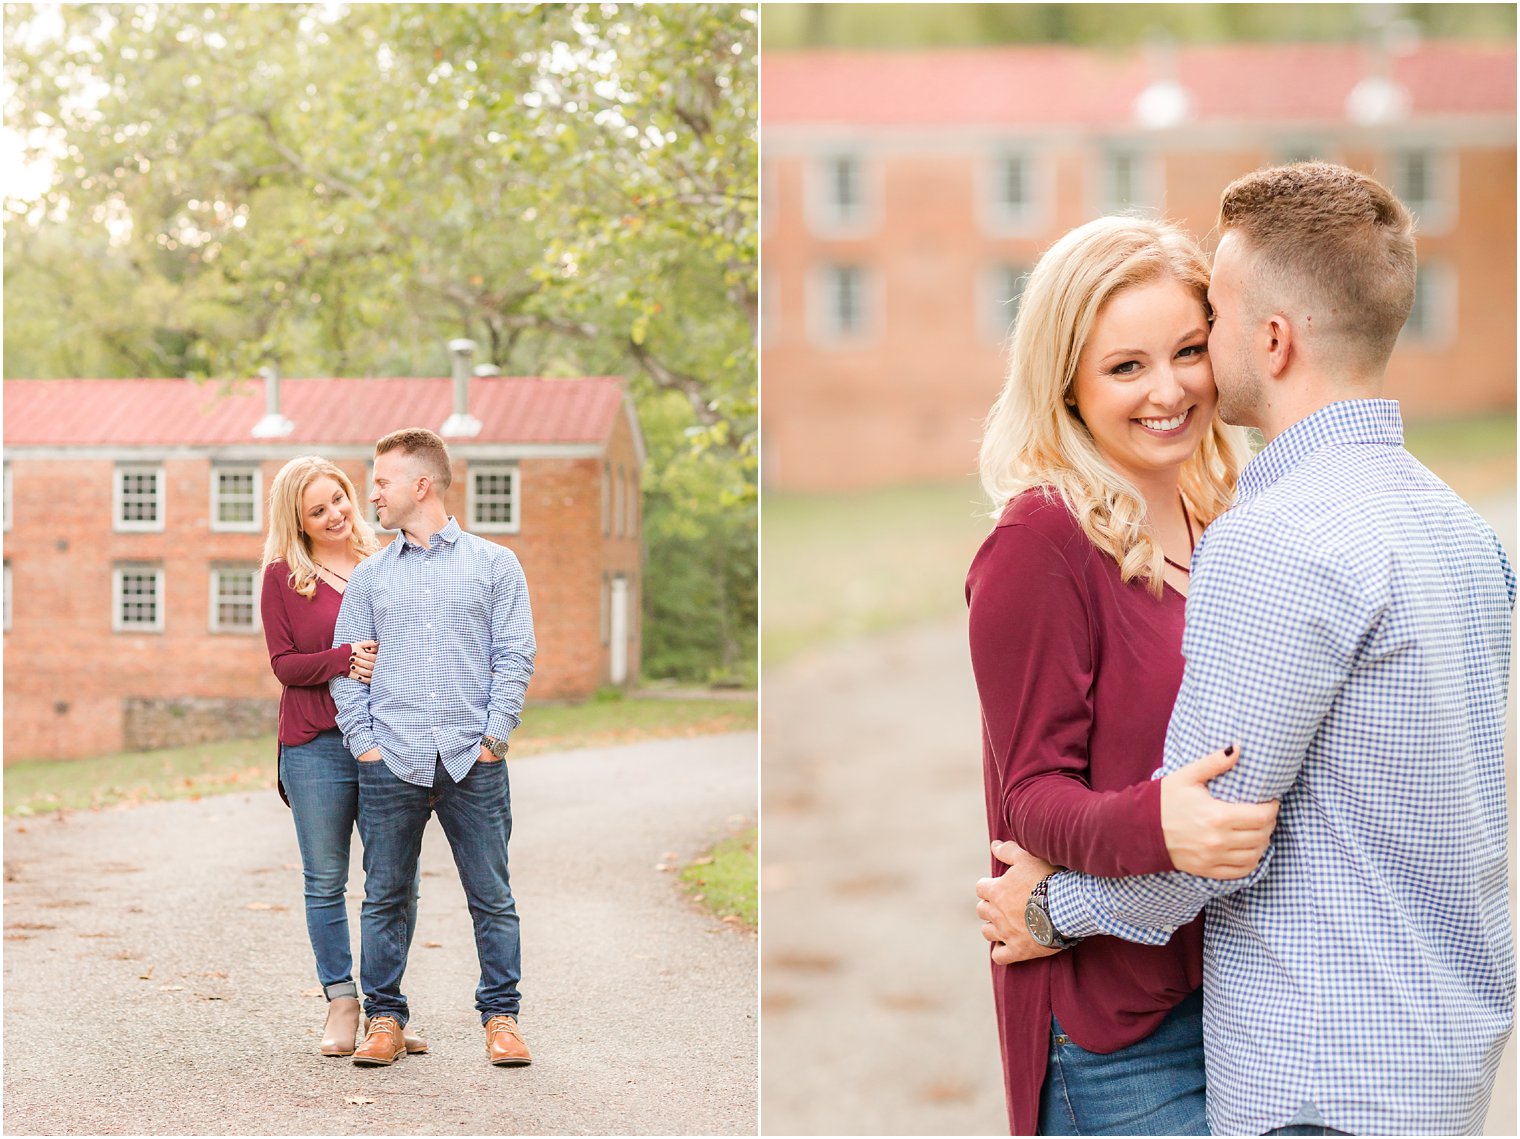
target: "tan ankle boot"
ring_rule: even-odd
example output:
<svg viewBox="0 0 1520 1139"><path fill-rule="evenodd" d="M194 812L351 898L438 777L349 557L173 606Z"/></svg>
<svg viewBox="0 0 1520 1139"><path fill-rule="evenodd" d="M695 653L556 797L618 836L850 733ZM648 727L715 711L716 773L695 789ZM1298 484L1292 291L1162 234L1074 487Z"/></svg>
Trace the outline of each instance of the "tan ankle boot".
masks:
<svg viewBox="0 0 1520 1139"><path fill-rule="evenodd" d="M351 1056L355 1050L360 1014L360 1003L355 997L336 997L329 1002L323 1039L319 1048L320 1054L327 1056Z"/></svg>

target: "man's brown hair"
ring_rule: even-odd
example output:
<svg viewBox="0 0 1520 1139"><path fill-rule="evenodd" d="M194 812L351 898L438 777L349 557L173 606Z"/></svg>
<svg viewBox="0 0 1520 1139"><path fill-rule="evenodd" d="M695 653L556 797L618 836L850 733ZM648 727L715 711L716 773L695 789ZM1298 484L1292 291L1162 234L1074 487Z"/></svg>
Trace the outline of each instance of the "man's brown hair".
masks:
<svg viewBox="0 0 1520 1139"><path fill-rule="evenodd" d="M1303 162L1256 171L1232 182L1222 194L1219 219L1220 234L1234 232L1252 257L1251 303L1309 317L1309 327L1333 353L1357 369L1376 371L1384 367L1413 305L1416 274L1414 223L1408 211L1393 193L1366 174L1328 162Z"/></svg>
<svg viewBox="0 0 1520 1139"><path fill-rule="evenodd" d="M441 438L432 431L422 428L408 428L391 433L378 441L375 448L376 457L398 449L410 457L419 458L434 486L440 494L448 490L452 480L451 463L446 446Z"/></svg>

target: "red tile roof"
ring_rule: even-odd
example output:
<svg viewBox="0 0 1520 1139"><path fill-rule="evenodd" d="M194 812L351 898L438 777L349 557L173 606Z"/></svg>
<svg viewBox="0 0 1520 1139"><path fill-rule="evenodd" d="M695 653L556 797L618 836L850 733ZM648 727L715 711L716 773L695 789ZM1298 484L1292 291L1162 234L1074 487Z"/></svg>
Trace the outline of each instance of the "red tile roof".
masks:
<svg viewBox="0 0 1520 1139"><path fill-rule="evenodd" d="M214 445L258 443L251 431L266 411L263 379L244 380L225 392L218 383L168 379L62 380L5 380L4 385L4 440L7 445ZM267 442L328 444L369 443L401 427L422 426L437 431L453 410L451 378L321 379L290 378L280 380L281 413L295 424L292 433ZM468 411L483 423L480 433L469 442L550 443L603 443L608 439L623 401L624 383L619 377L560 379L513 377L472 378Z"/></svg>
<svg viewBox="0 0 1520 1139"><path fill-rule="evenodd" d="M1060 127L1116 128L1133 122L1134 99L1157 77L1142 50L1120 52L1052 45L903 52L822 50L764 52L762 58L762 115L766 129L799 125ZM1347 94L1369 73L1369 49L1359 44L1178 45L1172 75L1191 96L1195 122L1274 121L1345 123ZM1411 118L1515 113L1516 45L1435 41L1420 44L1393 58L1392 78L1409 93Z"/></svg>

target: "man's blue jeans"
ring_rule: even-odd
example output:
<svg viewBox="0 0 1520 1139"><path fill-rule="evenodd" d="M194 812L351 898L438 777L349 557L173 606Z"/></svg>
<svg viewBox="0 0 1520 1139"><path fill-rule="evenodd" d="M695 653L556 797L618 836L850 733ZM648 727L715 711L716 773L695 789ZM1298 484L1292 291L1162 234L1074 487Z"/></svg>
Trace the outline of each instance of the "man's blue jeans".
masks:
<svg viewBox="0 0 1520 1139"><path fill-rule="evenodd" d="M280 745L279 774L292 810L302 862L306 919L319 981L327 998L358 995L353 978L346 895L351 843L358 811L358 765L344 743L341 731L330 728L303 745ZM416 922L417 876L413 876L405 914L405 940L409 947Z"/></svg>
<svg viewBox="0 0 1520 1139"><path fill-rule="evenodd" d="M1149 1037L1108 1055L1090 1052L1072 1042L1052 1015L1051 1047L1042 1095L1038 1130L1041 1135L1208 1135L1202 1024L1202 999L1200 990L1177 1005Z"/></svg>
<svg viewBox="0 0 1520 1139"><path fill-rule="evenodd" d="M512 825L506 761L476 762L462 782L455 785L439 760L435 767L433 788L422 787L400 780L381 760L359 763L359 827L364 846L366 893L361 912L361 975L366 995L366 1016L392 1015L403 1026L408 1022L408 1005L400 987L406 964L408 944L405 919L407 886L416 876L423 832L434 811L450 844L472 917L481 974L475 1000L482 1024L495 1015L517 1015L519 1009L520 949L519 921L509 884L507 848Z"/></svg>

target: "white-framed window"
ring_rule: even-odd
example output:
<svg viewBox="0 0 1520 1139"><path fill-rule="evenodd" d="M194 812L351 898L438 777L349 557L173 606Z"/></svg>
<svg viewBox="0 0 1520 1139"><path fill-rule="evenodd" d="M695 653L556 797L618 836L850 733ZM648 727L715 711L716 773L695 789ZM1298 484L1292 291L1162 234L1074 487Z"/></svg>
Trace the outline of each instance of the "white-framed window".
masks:
<svg viewBox="0 0 1520 1139"><path fill-rule="evenodd" d="M113 602L112 629L117 632L162 632L164 625L164 574L161 566L137 564L119 564L113 568Z"/></svg>
<svg viewBox="0 0 1520 1139"><path fill-rule="evenodd" d="M1422 262L1418 267L1413 308L1400 334L1400 342L1425 348L1438 347L1450 343L1455 339L1458 314L1456 273L1448 262L1439 259Z"/></svg>
<svg viewBox="0 0 1520 1139"><path fill-rule="evenodd" d="M615 484L613 490L613 532L615 536L622 537L626 535L625 494L625 470L620 466L617 470Z"/></svg>
<svg viewBox="0 0 1520 1139"><path fill-rule="evenodd" d="M602 476L602 532L604 537L611 536L611 505L612 479L610 463L604 462Z"/></svg>
<svg viewBox="0 0 1520 1139"><path fill-rule="evenodd" d="M3 463L3 531L10 532L12 524L12 470L11 465L8 461Z"/></svg>
<svg viewBox="0 0 1520 1139"><path fill-rule="evenodd" d="M875 173L860 155L840 150L812 160L806 168L807 196L807 213L811 230L826 236L851 236L863 234L871 228L875 219Z"/></svg>
<svg viewBox="0 0 1520 1139"><path fill-rule="evenodd" d="M211 469L211 530L218 531L257 532L261 529L260 506L261 473L257 465L232 465L214 464Z"/></svg>
<svg viewBox="0 0 1520 1139"><path fill-rule="evenodd" d="M1098 203L1102 212L1108 214L1161 206L1154 160L1148 153L1133 147L1115 145L1105 147L1100 154L1098 168Z"/></svg>
<svg viewBox="0 0 1520 1139"><path fill-rule="evenodd" d="M251 566L231 566L227 567L213 567L210 574L210 610L209 627L212 632L227 632L250 633L259 631L258 597L257 592L258 569Z"/></svg>
<svg viewBox="0 0 1520 1139"><path fill-rule="evenodd" d="M813 337L818 342L825 344L868 339L875 326L876 292L877 286L873 275L865 266L833 264L822 266L816 270L810 283L809 306Z"/></svg>
<svg viewBox="0 0 1520 1139"><path fill-rule="evenodd" d="M638 470L630 470L626 488L626 505L627 535L636 536L639 532L640 498L638 488Z"/></svg>
<svg viewBox="0 0 1520 1139"><path fill-rule="evenodd" d="M980 173L981 189L980 195L983 227L994 233L1020 233L1033 231L1040 225L1043 212L1042 173L1039 161L1033 151L1020 148L1004 148L993 152L982 165Z"/></svg>
<svg viewBox="0 0 1520 1139"><path fill-rule="evenodd" d="M990 343L1001 345L1005 343L1017 315L1020 300L1031 269L1026 265L1005 262L987 266L980 275L978 286L979 292L977 308L981 318L980 333Z"/></svg>
<svg viewBox="0 0 1520 1139"><path fill-rule="evenodd" d="M1427 234L1447 230L1455 220L1457 211L1456 165L1452 155L1432 147L1408 147L1393 151L1391 158L1391 189L1417 219L1419 232Z"/></svg>
<svg viewBox="0 0 1520 1139"><path fill-rule="evenodd" d="M471 530L490 533L515 533L520 531L520 471L516 464L471 464L468 475L468 513Z"/></svg>
<svg viewBox="0 0 1520 1139"><path fill-rule="evenodd" d="M123 464L116 465L114 476L113 528L118 531L162 531L164 527L164 469L161 465Z"/></svg>
<svg viewBox="0 0 1520 1139"><path fill-rule="evenodd" d="M12 569L11 564L8 560L3 563L3 628L5 632L10 632L12 624Z"/></svg>

